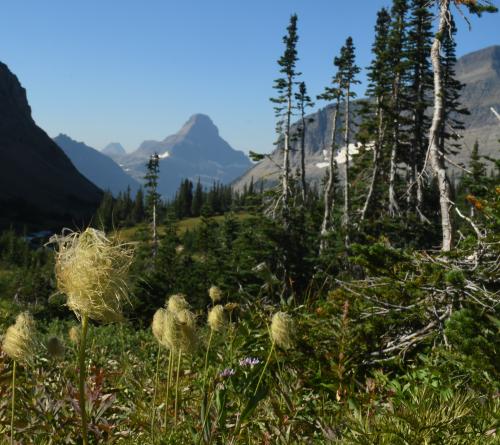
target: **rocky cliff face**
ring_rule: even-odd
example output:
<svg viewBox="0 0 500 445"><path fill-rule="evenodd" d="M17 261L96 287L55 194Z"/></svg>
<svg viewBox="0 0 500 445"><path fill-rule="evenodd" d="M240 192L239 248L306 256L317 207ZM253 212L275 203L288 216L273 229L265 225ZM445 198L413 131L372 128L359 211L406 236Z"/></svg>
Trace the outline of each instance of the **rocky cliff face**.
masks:
<svg viewBox="0 0 500 445"><path fill-rule="evenodd" d="M114 160L118 159L127 154L124 148L121 144L116 142L112 142L107 145L101 151L102 153L111 158Z"/></svg>
<svg viewBox="0 0 500 445"><path fill-rule="evenodd" d="M81 223L92 216L101 199L101 190L80 174L65 154L33 120L25 89L21 86L17 78L4 63L0 63L0 225L25 225L31 226L50 225L58 226L62 224Z"/></svg>
<svg viewBox="0 0 500 445"><path fill-rule="evenodd" d="M120 159L123 168L141 182L145 173L145 165L152 154L157 153L160 158L160 175L158 188L161 194L170 198L176 191L182 179L188 178L195 182L199 179L203 185L209 187L216 181L224 183L229 183L245 172L251 166L251 162L243 152L235 150L220 136L217 128L208 116L201 114L197 114L192 116L176 134L169 136L162 141L144 141L137 150Z"/></svg>
<svg viewBox="0 0 500 445"><path fill-rule="evenodd" d="M470 110L470 115L463 118L466 129L463 133L462 150L454 156L454 161L467 166L475 140L479 141L481 154L493 157L500 157L500 122L492 111L492 107L500 114L500 46L493 46L464 56L458 60L456 67L456 77L466 85L463 91L461 100L463 105ZM321 167L324 160L323 150L327 150L330 143L331 128L332 106L328 106L308 116L312 122L308 124L305 135L306 159L306 173L310 181L318 183L323 177L325 173L325 169ZM263 179L268 186L275 184L279 177L279 166L282 162L282 152L278 149L271 154L270 159L266 159L260 162L234 182L235 189L240 190L251 182L252 178L255 183ZM291 157L291 167L293 171L300 166L299 154L296 150ZM339 133L336 143L341 144L341 136ZM292 128L292 134L296 132L297 125ZM339 162L342 162L342 156L339 156Z"/></svg>

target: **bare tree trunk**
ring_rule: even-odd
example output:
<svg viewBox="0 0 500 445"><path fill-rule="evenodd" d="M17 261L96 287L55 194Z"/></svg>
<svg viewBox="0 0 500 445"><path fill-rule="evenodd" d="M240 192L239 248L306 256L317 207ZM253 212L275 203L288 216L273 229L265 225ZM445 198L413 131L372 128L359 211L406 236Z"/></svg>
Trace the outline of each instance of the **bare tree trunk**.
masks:
<svg viewBox="0 0 500 445"><path fill-rule="evenodd" d="M389 215L394 216L400 213L400 211L396 196L395 189L397 166L397 160L399 137L399 100L400 74L398 73L395 78L393 98L393 104L395 116L393 124L393 132L392 136L393 138L390 159L389 189Z"/></svg>
<svg viewBox="0 0 500 445"><path fill-rule="evenodd" d="M324 193L324 214L320 234L320 253L326 249L327 245L326 234L327 236L331 224L332 216L332 212L334 204L335 168L335 142L337 127L337 119L339 108L339 101L337 100L333 115L332 121L331 144L330 149L329 168L328 173L329 171L328 181Z"/></svg>
<svg viewBox="0 0 500 445"><path fill-rule="evenodd" d="M381 99L379 96L378 101L378 122L377 139L374 144L373 149L373 168L371 180L370 185L368 192L361 214L360 220L363 221L366 217L366 215L371 205L374 194L375 185L379 175L380 162L381 158L381 154L385 132L383 110L380 105Z"/></svg>
<svg viewBox="0 0 500 445"><path fill-rule="evenodd" d="M302 194L302 200L305 205L306 200L307 188L306 178L305 163L305 141L306 123L304 110L302 108L302 113L301 117L302 121L301 144L301 172Z"/></svg>
<svg viewBox="0 0 500 445"><path fill-rule="evenodd" d="M284 139L284 158L283 163L282 186L282 201L283 199L282 207L283 223L285 228L287 229L289 225L289 190L290 162L289 158L290 148L290 131L292 107L292 80L289 75L288 80L289 89L287 96L287 108Z"/></svg>
<svg viewBox="0 0 500 445"><path fill-rule="evenodd" d="M440 54L441 40L449 25L450 20L449 13L450 0L440 0L440 13L439 28L437 33L434 38L431 53L431 57L434 74L434 109L429 141L429 157L433 172L437 180L440 199L441 222L442 230L442 251L450 251L452 247L452 224L450 210L451 203L450 196L450 187L446 172L444 158L444 154L439 148L439 131L443 123L443 103L442 76Z"/></svg>
<svg viewBox="0 0 500 445"><path fill-rule="evenodd" d="M156 257L158 248L157 224L156 217L156 203L153 203L152 227L153 234L153 257Z"/></svg>
<svg viewBox="0 0 500 445"><path fill-rule="evenodd" d="M349 168L349 156L350 122L350 118L349 114L350 108L350 85L348 82L346 86L345 99L344 122L345 126L344 133L344 141L346 157L344 167L344 201L343 222L343 226L346 233L345 240L345 246L349 246L349 236L348 232L350 221L350 217L349 215L350 209Z"/></svg>

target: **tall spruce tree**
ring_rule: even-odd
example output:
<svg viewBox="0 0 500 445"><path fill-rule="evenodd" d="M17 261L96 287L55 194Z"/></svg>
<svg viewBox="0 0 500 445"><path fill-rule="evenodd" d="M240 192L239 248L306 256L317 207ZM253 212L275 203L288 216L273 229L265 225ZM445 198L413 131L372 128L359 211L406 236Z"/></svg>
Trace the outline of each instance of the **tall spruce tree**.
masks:
<svg viewBox="0 0 500 445"><path fill-rule="evenodd" d="M307 190L305 159L305 140L307 124L306 114L307 108L312 108L314 104L308 94L305 82L300 82L299 87L299 91L295 95L297 105L300 115L300 124L298 128L300 139L300 155L301 161L300 172L302 201L305 205L306 200Z"/></svg>
<svg viewBox="0 0 500 445"><path fill-rule="evenodd" d="M408 63L409 67L408 108L411 114L410 131L410 143L408 155L406 161L408 165L408 188L407 192L408 210L416 213L422 222L428 221L423 212L424 190L425 186L424 181L423 170L428 144L428 135L430 124L430 119L427 112L431 102L433 83L430 56L432 41L432 24L433 16L428 7L428 0L412 0L407 45Z"/></svg>
<svg viewBox="0 0 500 445"><path fill-rule="evenodd" d="M144 175L146 194L146 207L148 215L150 219L152 231L152 247L153 257L156 256L158 249L157 216L158 208L160 200L160 195L157 191L159 172L159 157L157 153L154 153L150 158L146 166L147 170L145 177Z"/></svg>
<svg viewBox="0 0 500 445"><path fill-rule="evenodd" d="M393 71L392 82L392 94L390 106L391 130L390 147L389 186L388 201L389 215L394 216L400 214L400 206L396 195L397 181L397 167L399 158L404 146L404 138L402 132L402 127L404 124L404 117L403 108L405 93L405 81L408 67L406 51L405 52L407 33L407 21L408 5L407 0L394 0L391 11L392 19L391 30L389 35L388 54Z"/></svg>
<svg viewBox="0 0 500 445"><path fill-rule="evenodd" d="M281 202L282 216L284 227L288 229L290 214L290 130L294 106L294 89L296 82L296 77L300 74L296 70L296 64L298 60L296 45L298 41L297 26L297 15L293 14L290 19L290 23L287 29L288 33L283 38L285 49L284 53L278 61L278 65L281 67L280 72L285 76L275 80L274 87L278 91L278 96L270 99L275 105L274 109L277 119L277 130L278 134L283 136L283 161L281 177L281 196L278 198Z"/></svg>
<svg viewBox="0 0 500 445"><path fill-rule="evenodd" d="M352 37L348 37L345 44L341 49L340 57L335 58L334 63L338 67L339 82L339 86L342 91L342 95L344 102L344 137L345 155L343 192L344 190L344 203L342 223L346 234L345 239L346 247L349 243L350 207L350 187L349 164L349 146L351 139L351 119L350 100L356 97L356 93L352 89L353 85L361 83L356 78L361 69L355 63L355 48L353 42Z"/></svg>
<svg viewBox="0 0 500 445"><path fill-rule="evenodd" d="M334 103L332 116L330 142L329 159L327 174L327 179L324 190L323 197L323 218L320 231L320 246L319 250L321 254L328 246L328 234L331 229L333 222L333 217L335 190L336 174L337 165L335 160L336 150L336 142L338 127L338 119L340 106L340 102L343 96L343 92L340 86L340 73L337 71L332 80L331 86L326 87L323 93L317 96L318 100L323 100Z"/></svg>
<svg viewBox="0 0 500 445"><path fill-rule="evenodd" d="M199 177L194 191L191 209L191 214L196 217L200 216L201 209L203 205L203 189Z"/></svg>
<svg viewBox="0 0 500 445"><path fill-rule="evenodd" d="M370 138L372 138L373 163L370 183L366 198L361 213L361 222L365 219L373 203L375 194L375 190L380 178L383 158L382 157L386 137L388 100L391 92L391 76L392 68L388 54L388 40L391 20L390 13L384 8L378 12L377 21L375 28L375 39L372 49L374 55L374 59L368 69L367 76L369 80L367 95L371 100L367 105L370 109L368 110L370 123L364 122Z"/></svg>
<svg viewBox="0 0 500 445"><path fill-rule="evenodd" d="M135 224L139 223L143 221L145 216L144 203L144 196L142 188L139 188L139 189L136 194L134 201L132 212L132 217L133 221Z"/></svg>

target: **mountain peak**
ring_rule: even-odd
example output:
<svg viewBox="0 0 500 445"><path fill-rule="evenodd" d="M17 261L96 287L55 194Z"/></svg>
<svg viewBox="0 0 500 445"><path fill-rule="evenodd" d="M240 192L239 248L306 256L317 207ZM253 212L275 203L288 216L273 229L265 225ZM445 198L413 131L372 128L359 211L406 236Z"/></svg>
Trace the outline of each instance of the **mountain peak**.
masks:
<svg viewBox="0 0 500 445"><path fill-rule="evenodd" d="M177 134L178 136L193 137L195 138L200 137L206 138L212 136L219 136L219 132L217 128L209 116L200 113L192 115Z"/></svg>
<svg viewBox="0 0 500 445"><path fill-rule="evenodd" d="M494 45L465 55L458 59L456 66L456 73L459 80L465 83L469 83L490 78L497 78L500 74L500 45Z"/></svg>
<svg viewBox="0 0 500 445"><path fill-rule="evenodd" d="M126 152L124 148L120 143L116 142L112 142L108 144L100 151L103 153L111 157L114 156L121 156L126 154Z"/></svg>

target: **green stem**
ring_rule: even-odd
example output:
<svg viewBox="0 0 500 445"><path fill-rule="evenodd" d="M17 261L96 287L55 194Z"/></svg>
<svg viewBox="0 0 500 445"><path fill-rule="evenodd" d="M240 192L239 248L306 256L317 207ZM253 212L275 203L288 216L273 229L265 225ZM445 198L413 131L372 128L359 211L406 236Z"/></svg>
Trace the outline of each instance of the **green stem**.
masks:
<svg viewBox="0 0 500 445"><path fill-rule="evenodd" d="M151 436L154 437L154 425L156 406L155 408L156 400L158 382L159 364L160 357L161 347L162 346L158 345L158 350L157 355L156 366L155 377L154 390L152 406L151 430Z"/></svg>
<svg viewBox="0 0 500 445"><path fill-rule="evenodd" d="M210 334L207 349L205 358L204 373L204 379L203 388L205 388L207 379L207 375L208 359L210 349L213 335L213 331L214 330L210 329Z"/></svg>
<svg viewBox="0 0 500 445"><path fill-rule="evenodd" d="M273 341L267 358L264 366L261 373L256 387L253 395L255 396L256 395L261 383L262 379L270 361L275 345L275 342Z"/></svg>
<svg viewBox="0 0 500 445"><path fill-rule="evenodd" d="M177 418L178 398L178 391L179 379L181 360L182 352L181 348L178 353L177 373L176 377L175 392L175 401L174 414L175 426L177 423Z"/></svg>
<svg viewBox="0 0 500 445"><path fill-rule="evenodd" d="M10 444L13 445L14 443L13 439L14 435L14 420L15 398L15 390L16 368L17 362L14 360L13 364L12 383L12 390L11 411L11 422L10 429L11 433L10 438Z"/></svg>
<svg viewBox="0 0 500 445"><path fill-rule="evenodd" d="M166 430L167 422L168 409L169 397L169 391L171 386L172 370L172 351L170 348L169 352L167 374L167 387L166 392L165 407L164 420L165 428Z"/></svg>
<svg viewBox="0 0 500 445"><path fill-rule="evenodd" d="M82 328L80 345L79 350L79 402L81 414L82 434L82 441L83 445L88 445L87 420L85 393L86 367L85 369L85 352L86 340L88 325L88 318L85 314L81 319Z"/></svg>

